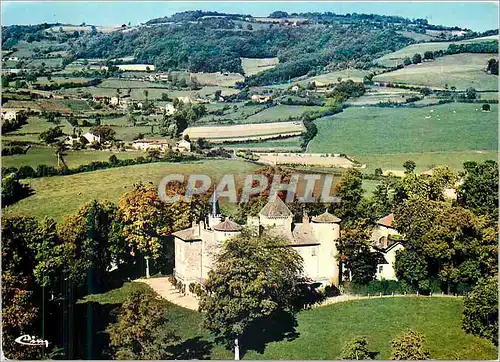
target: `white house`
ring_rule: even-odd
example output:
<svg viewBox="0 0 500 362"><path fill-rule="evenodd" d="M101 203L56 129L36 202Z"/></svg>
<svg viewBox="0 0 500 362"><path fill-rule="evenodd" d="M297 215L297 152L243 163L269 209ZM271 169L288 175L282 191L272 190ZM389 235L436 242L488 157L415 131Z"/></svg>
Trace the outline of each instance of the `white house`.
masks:
<svg viewBox="0 0 500 362"><path fill-rule="evenodd" d="M90 144L95 143L100 143L101 141L101 140L100 136L97 136L91 133L87 132L87 133L82 134L82 138L83 136Z"/></svg>
<svg viewBox="0 0 500 362"><path fill-rule="evenodd" d="M373 241L372 249L378 251L382 254L384 261L377 265L376 278L377 279L397 280L394 270L394 265L396 253L399 250L404 249L404 247L400 240L401 236L397 230L395 229L393 224L394 218L394 214L390 214L377 221L377 225L372 232L371 240Z"/></svg>
<svg viewBox="0 0 500 362"><path fill-rule="evenodd" d="M2 108L1 113L1 119L4 120L15 120L19 111L20 110L14 109Z"/></svg>
<svg viewBox="0 0 500 362"><path fill-rule="evenodd" d="M272 99L272 97L271 96L267 96L255 94L251 96L251 100L255 103L265 103Z"/></svg>
<svg viewBox="0 0 500 362"><path fill-rule="evenodd" d="M191 143L188 141L183 139L179 141L178 141L173 149L179 152L191 152Z"/></svg>

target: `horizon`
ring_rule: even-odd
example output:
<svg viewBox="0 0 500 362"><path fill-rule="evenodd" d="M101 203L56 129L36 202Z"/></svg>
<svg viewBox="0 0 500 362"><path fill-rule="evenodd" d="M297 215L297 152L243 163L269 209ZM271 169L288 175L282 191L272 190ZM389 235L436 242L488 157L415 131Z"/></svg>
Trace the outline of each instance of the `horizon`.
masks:
<svg viewBox="0 0 500 362"><path fill-rule="evenodd" d="M112 26L130 22L133 26L152 19L172 15L179 12L199 10L226 13L248 14L254 16L267 16L274 11L280 10L290 13L313 12L325 12L329 11L339 14L355 13L374 14L390 16L399 16L412 19L419 18L427 19L431 25L456 26L477 31L484 31L499 28L498 9L498 3L486 1L482 2L346 2L249 2L245 3L235 2L175 2L147 1L141 2L123 1L93 1L89 2L71 1L45 1L41 2L23 1L4 1L1 6L2 12L2 26L17 25L31 25L43 23L59 23L77 25L82 23L105 26Z"/></svg>

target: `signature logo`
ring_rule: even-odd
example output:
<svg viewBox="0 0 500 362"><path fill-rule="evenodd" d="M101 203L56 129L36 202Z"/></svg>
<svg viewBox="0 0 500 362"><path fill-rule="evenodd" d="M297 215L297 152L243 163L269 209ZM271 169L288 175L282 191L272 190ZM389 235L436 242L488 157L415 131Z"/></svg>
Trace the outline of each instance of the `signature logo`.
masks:
<svg viewBox="0 0 500 362"><path fill-rule="evenodd" d="M19 337L15 339L15 343L16 342L23 345L36 346L41 346L45 345L47 348L49 343L47 340L43 340L38 338L37 337L26 334Z"/></svg>

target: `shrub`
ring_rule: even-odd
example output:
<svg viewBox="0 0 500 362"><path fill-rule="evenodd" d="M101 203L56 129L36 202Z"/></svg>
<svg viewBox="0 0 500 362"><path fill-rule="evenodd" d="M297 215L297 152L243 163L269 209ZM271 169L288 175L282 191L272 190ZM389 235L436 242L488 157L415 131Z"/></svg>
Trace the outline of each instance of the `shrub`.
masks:
<svg viewBox="0 0 500 362"><path fill-rule="evenodd" d="M348 281L343 283L344 293L348 294L363 295L377 295L381 293L384 295L389 295L393 293L397 294L401 294L405 292L412 292L411 288L410 288L404 283L400 281L392 280L374 280L366 284L360 284Z"/></svg>
<svg viewBox="0 0 500 362"><path fill-rule="evenodd" d="M31 178L36 177L36 171L30 166L25 165L20 167L17 173L17 175L20 179Z"/></svg>
<svg viewBox="0 0 500 362"><path fill-rule="evenodd" d="M489 339L496 345L498 342L498 277L494 276L480 280L475 288L471 292L467 294L464 300L464 308L462 322L462 327L465 332Z"/></svg>
<svg viewBox="0 0 500 362"><path fill-rule="evenodd" d="M366 337L359 337L352 340L346 344L343 350L342 354L341 359L348 360L369 360L373 359L377 353L371 352L368 349L368 345Z"/></svg>
<svg viewBox="0 0 500 362"><path fill-rule="evenodd" d="M423 344L424 340L424 336L421 334L410 329L409 331L398 337L391 342L393 350L390 359L393 360L425 360L430 358L429 351L424 348Z"/></svg>

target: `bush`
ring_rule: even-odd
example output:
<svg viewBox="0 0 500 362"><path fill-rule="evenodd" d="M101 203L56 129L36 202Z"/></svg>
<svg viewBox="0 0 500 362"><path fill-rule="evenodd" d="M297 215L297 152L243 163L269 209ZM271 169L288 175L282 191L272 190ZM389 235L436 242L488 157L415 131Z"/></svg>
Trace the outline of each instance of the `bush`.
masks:
<svg viewBox="0 0 500 362"><path fill-rule="evenodd" d="M464 301L464 308L462 322L462 327L466 333L473 334L491 340L494 344L498 344L498 280L497 276L482 279L472 291L465 296Z"/></svg>
<svg viewBox="0 0 500 362"><path fill-rule="evenodd" d="M369 360L374 359L377 353L371 352L368 349L368 345L366 337L358 337L347 343L344 348L342 354L341 359L346 360Z"/></svg>
<svg viewBox="0 0 500 362"><path fill-rule="evenodd" d="M17 173L17 176L21 179L38 177L36 171L30 166L25 165L20 167Z"/></svg>
<svg viewBox="0 0 500 362"><path fill-rule="evenodd" d="M393 350L390 359L393 360L425 360L430 358L430 352L424 348L423 344L424 340L424 336L421 334L410 329L409 331L398 337L391 342Z"/></svg>
<svg viewBox="0 0 500 362"><path fill-rule="evenodd" d="M393 293L398 294L413 292L413 290L407 286L404 282L393 280L374 280L366 284L359 284L348 281L343 283L344 293L349 294L366 296L367 295L378 295L382 292L382 295L389 295Z"/></svg>

